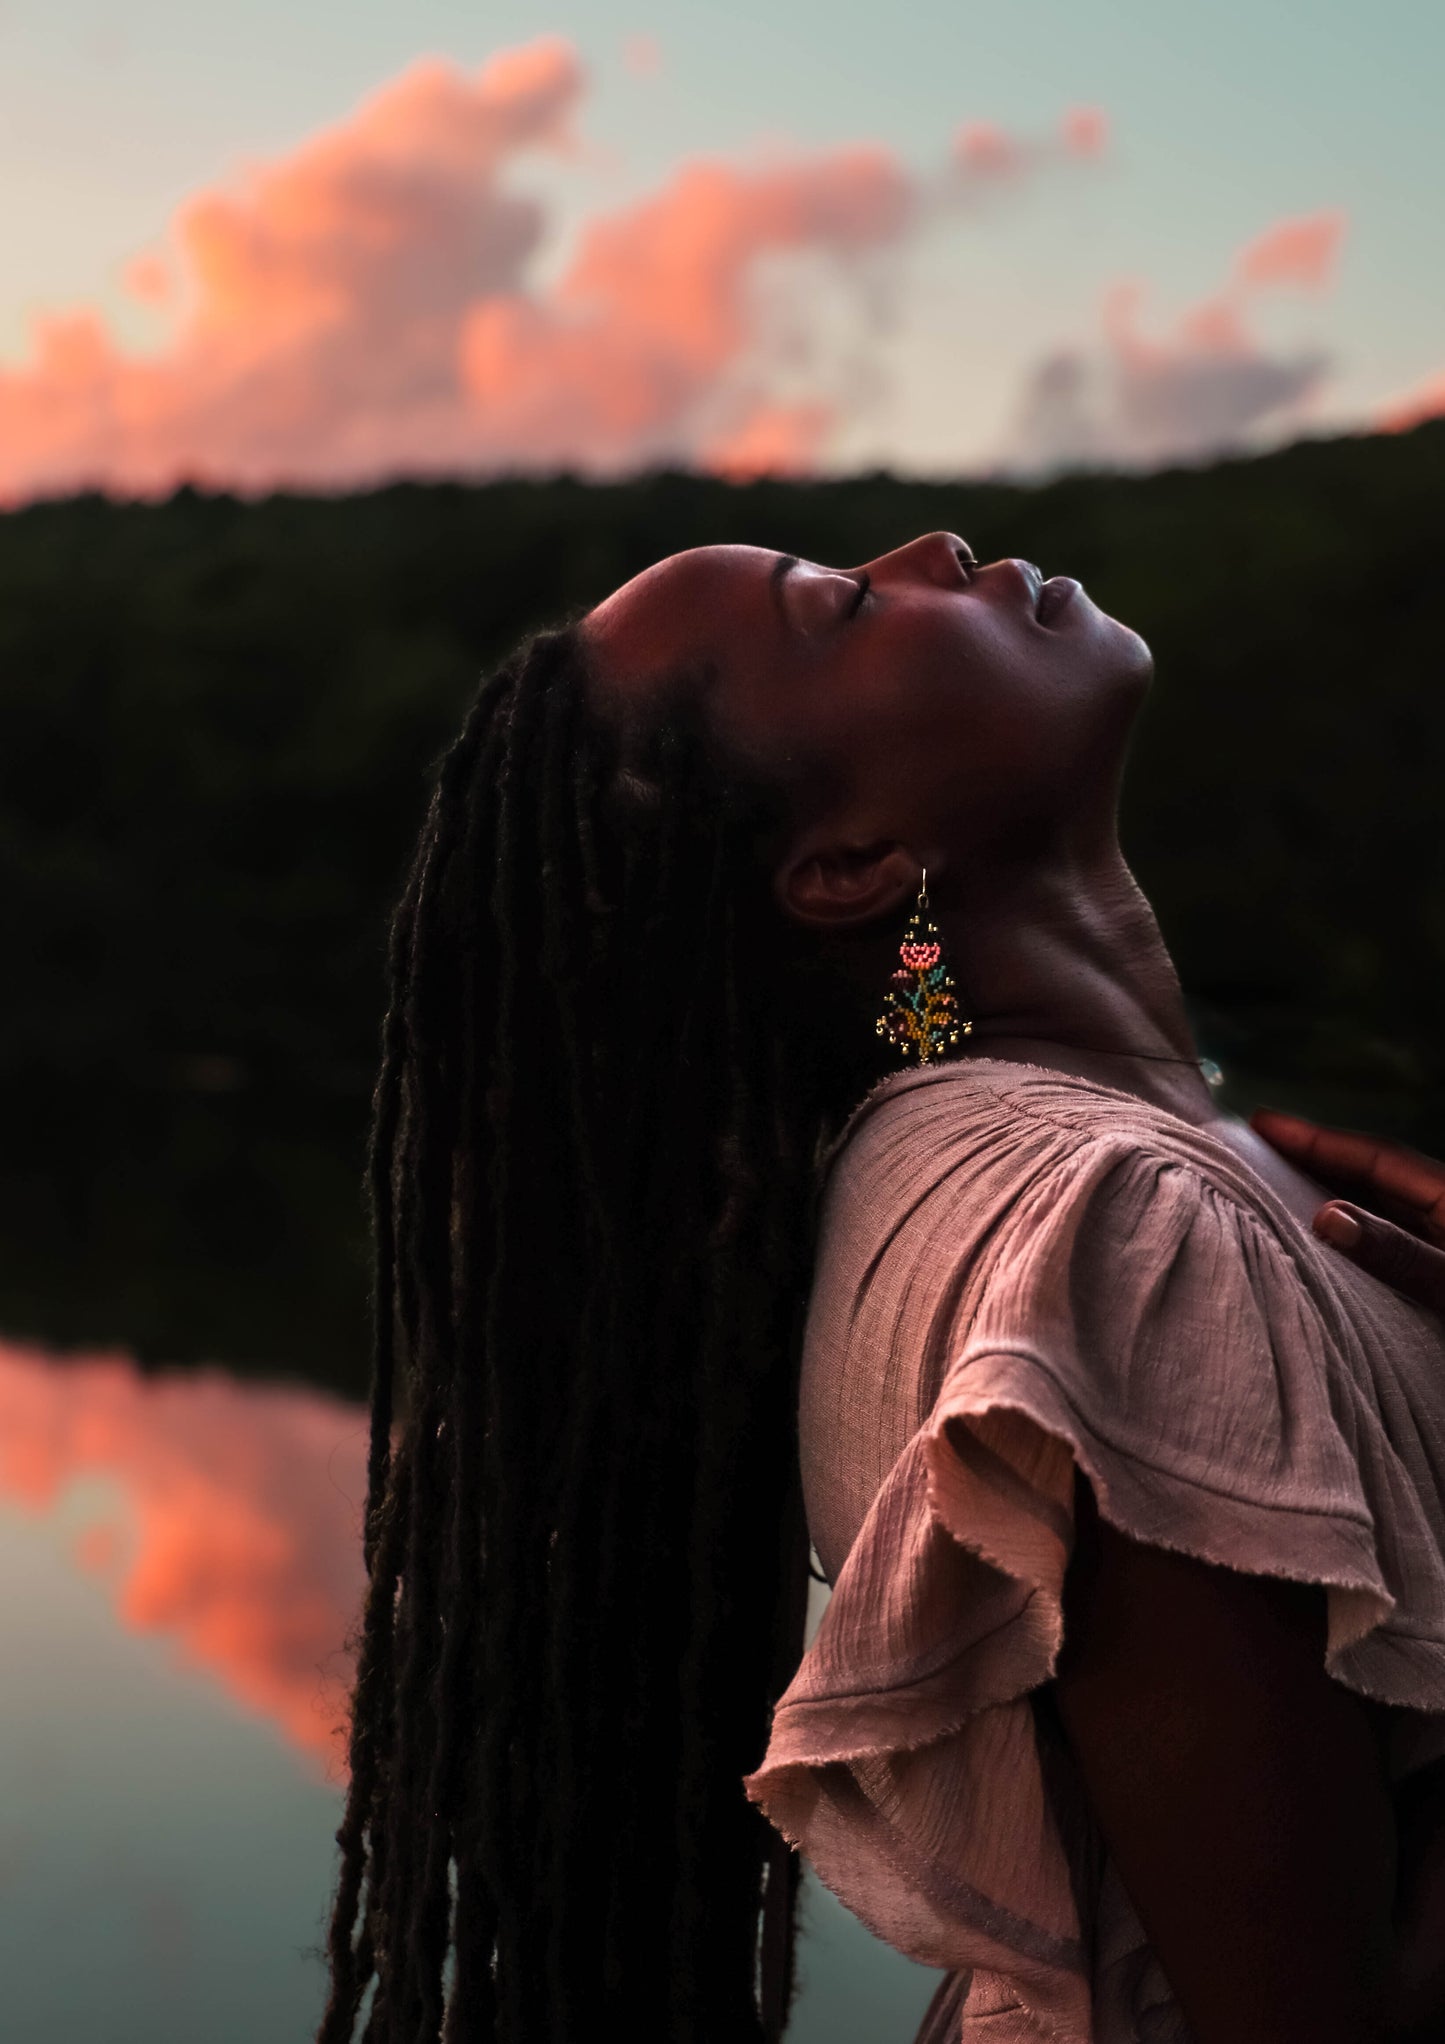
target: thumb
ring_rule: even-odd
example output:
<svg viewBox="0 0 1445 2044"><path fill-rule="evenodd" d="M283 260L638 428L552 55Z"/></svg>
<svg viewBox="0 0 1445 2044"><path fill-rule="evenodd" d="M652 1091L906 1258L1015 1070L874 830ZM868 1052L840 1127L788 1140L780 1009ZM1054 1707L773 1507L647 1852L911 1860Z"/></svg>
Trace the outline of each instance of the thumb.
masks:
<svg viewBox="0 0 1445 2044"><path fill-rule="evenodd" d="M1420 1303L1436 1310L1445 1310L1445 1253L1427 1244L1405 1230L1350 1203L1336 1200L1323 1205L1312 1218L1314 1231L1371 1274Z"/></svg>

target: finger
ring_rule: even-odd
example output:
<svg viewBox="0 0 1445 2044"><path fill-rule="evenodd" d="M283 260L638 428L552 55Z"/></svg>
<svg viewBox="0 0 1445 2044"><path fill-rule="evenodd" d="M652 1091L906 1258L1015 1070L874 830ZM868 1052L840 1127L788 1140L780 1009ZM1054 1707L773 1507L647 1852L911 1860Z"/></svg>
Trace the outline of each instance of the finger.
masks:
<svg viewBox="0 0 1445 2044"><path fill-rule="evenodd" d="M1362 1177L1368 1174L1360 1146L1371 1144L1372 1138L1318 1124L1301 1117L1269 1109L1257 1109L1250 1117L1250 1126L1274 1147L1302 1164L1307 1164L1316 1175L1346 1175Z"/></svg>
<svg viewBox="0 0 1445 2044"><path fill-rule="evenodd" d="M1426 1244L1413 1235L1346 1202L1330 1202L1315 1214L1312 1224L1315 1232L1377 1278L1434 1310L1445 1310L1445 1252Z"/></svg>
<svg viewBox="0 0 1445 2044"><path fill-rule="evenodd" d="M1249 1116L1250 1125L1276 1145L1283 1148L1299 1148L1309 1145L1320 1131L1320 1125L1305 1118L1267 1107L1259 1107Z"/></svg>
<svg viewBox="0 0 1445 2044"><path fill-rule="evenodd" d="M1272 1110L1259 1109L1250 1118L1251 1126L1273 1146L1302 1164L1307 1164L1314 1175L1358 1190L1385 1193L1402 1204L1445 1237L1445 1164L1400 1144L1355 1131L1327 1127Z"/></svg>
<svg viewBox="0 0 1445 2044"><path fill-rule="evenodd" d="M1376 1139L1324 1126L1276 1110L1259 1108L1250 1116L1250 1126L1277 1150L1330 1192L1358 1196L1375 1211L1405 1227L1439 1239L1441 1228L1430 1224L1428 1207L1422 1212L1418 1199L1413 1202L1384 1191L1371 1171L1360 1163L1356 1143L1363 1145L1372 1158L1378 1147ZM1342 1164L1339 1153L1342 1147L1357 1161ZM1322 1154L1334 1138L1334 1154L1328 1157Z"/></svg>
<svg viewBox="0 0 1445 2044"><path fill-rule="evenodd" d="M1328 1126L1274 1110L1258 1109L1250 1117L1251 1126L1274 1146L1313 1166L1337 1174L1372 1179L1382 1146L1380 1139L1366 1133Z"/></svg>

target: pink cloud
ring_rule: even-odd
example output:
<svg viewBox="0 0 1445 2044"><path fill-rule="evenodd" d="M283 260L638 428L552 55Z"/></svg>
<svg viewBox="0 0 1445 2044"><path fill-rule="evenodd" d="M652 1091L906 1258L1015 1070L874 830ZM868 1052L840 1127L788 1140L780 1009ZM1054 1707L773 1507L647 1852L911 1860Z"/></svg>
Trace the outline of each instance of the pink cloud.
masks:
<svg viewBox="0 0 1445 2044"><path fill-rule="evenodd" d="M936 175L916 176L887 148L859 145L737 163L693 158L645 197L586 221L554 284L535 278L549 225L543 205L512 187L514 168L539 151L585 169L592 159L576 130L587 79L570 43L550 35L500 54L473 73L435 58L419 59L339 122L275 161L249 164L179 207L163 246L132 261L126 284L169 325L166 340L148 353L124 353L97 311L83 307L35 321L28 362L0 373L0 502L96 487L124 496L164 495L185 479L252 494L280 487L359 488L395 475L455 475L562 466L609 474L659 461L788 465L822 458L834 427L869 385L859 366L830 377L820 356L827 319L812 304L809 282L821 264L853 294L851 318L866 353L896 287L878 266L940 214L1051 164L1099 153L1103 116L1081 109L1066 117L1062 139L1031 143L974 122Z"/></svg>
<svg viewBox="0 0 1445 2044"><path fill-rule="evenodd" d="M1010 182L1070 159L1097 159L1105 153L1108 137L1107 117L1099 107L1079 107L1067 110L1059 124L1059 140L1035 140L1011 134L996 122L980 119L965 121L955 132L952 143L952 160L957 173L982 185L994 182Z"/></svg>
<svg viewBox="0 0 1445 2044"><path fill-rule="evenodd" d="M1373 430L1391 432L1407 431L1429 419L1445 416L1445 369L1428 376L1410 391L1399 397L1384 401L1377 407L1371 421Z"/></svg>
<svg viewBox="0 0 1445 2044"><path fill-rule="evenodd" d="M33 1349L0 1344L0 1492L29 1511L43 1512L81 1475L112 1478L123 1498L119 1519L108 1513L82 1529L74 1546L75 1563L105 1580L124 1626L170 1637L182 1664L203 1668L248 1710L272 1720L297 1748L335 1777L344 1764L343 1719L351 1666L344 1646L364 1594L360 1523L364 1504L367 1416L361 1409L301 1387L241 1383L213 1370L148 1377L126 1358L108 1355L57 1361Z"/></svg>
<svg viewBox="0 0 1445 2044"><path fill-rule="evenodd" d="M584 84L576 54L557 37L499 54L471 75L436 59L419 60L340 122L277 163L248 166L231 184L199 192L177 211L165 257L151 257L130 280L152 302L162 274L172 275L173 335L154 355L123 355L96 314L87 310L37 321L29 365L0 375L0 495L10 500L95 485L126 495L164 494L188 476L221 479L244 491L289 481L345 485L414 455L423 465L454 445L460 416L455 361L458 324L472 302L517 287L545 232L541 208L505 189L503 171L528 150L575 151L571 122Z"/></svg>
<svg viewBox="0 0 1445 2044"><path fill-rule="evenodd" d="M769 404L763 401L731 431L720 435L703 450L704 466L735 481L749 480L767 473L805 475L815 467L818 455L834 422L832 408L824 404L804 402L792 404Z"/></svg>
<svg viewBox="0 0 1445 2044"><path fill-rule="evenodd" d="M885 150L862 147L750 170L706 160L685 165L662 191L624 212L592 222L552 295L497 296L470 312L460 346L463 379L479 412L495 419L494 435L516 462L562 463L581 444L603 464L683 458L732 444L756 413L755 381L768 346L748 290L761 257L808 251L840 261L896 243L913 223L918 196L898 163ZM810 441L816 448L832 422L819 399L811 415Z"/></svg>
<svg viewBox="0 0 1445 2044"><path fill-rule="evenodd" d="M957 161L968 170L982 176L1010 176L1023 167L1024 158L1018 144L998 125L990 121L976 120L963 124L955 137L954 150Z"/></svg>
<svg viewBox="0 0 1445 2044"><path fill-rule="evenodd" d="M1118 279L1105 293L1101 310L1102 348L1092 354L1070 346L1053 351L1028 375L1016 418L994 462L998 472L1046 474L1071 466L1133 466L1204 457L1246 447L1262 428L1277 430L1302 424L1333 366L1329 354L1316 348L1273 353L1253 336L1250 314L1258 294L1280 288L1329 289L1346 222L1338 210L1277 223L1238 251L1225 285L1181 312L1170 330L1148 335L1140 318L1147 287L1139 278Z"/></svg>
<svg viewBox="0 0 1445 2044"><path fill-rule="evenodd" d="M1086 157L1100 155L1108 144L1108 120L1103 110L1096 107L1079 107L1068 111L1063 118L1061 128L1065 146L1075 154Z"/></svg>
<svg viewBox="0 0 1445 2044"><path fill-rule="evenodd" d="M1243 286L1290 285L1323 291L1333 285L1335 266L1345 231L1346 217L1342 209L1334 209L1280 222L1248 243L1235 257L1235 275Z"/></svg>

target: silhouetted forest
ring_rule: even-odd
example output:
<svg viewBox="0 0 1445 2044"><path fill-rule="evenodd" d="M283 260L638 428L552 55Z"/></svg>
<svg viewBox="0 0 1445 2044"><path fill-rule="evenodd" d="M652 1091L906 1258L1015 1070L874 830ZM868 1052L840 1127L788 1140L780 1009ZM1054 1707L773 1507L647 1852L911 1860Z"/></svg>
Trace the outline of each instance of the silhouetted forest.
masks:
<svg viewBox="0 0 1445 2044"><path fill-rule="evenodd" d="M1124 843L1179 963L1203 1048L1224 1063L1239 1112L1263 1099L1445 1148L1445 886L1438 846L1445 735L1439 516L1445 482L1445 421L1403 435L1307 441L1268 456L1139 477L1081 473L1041 487L906 482L883 474L811 485L660 474L604 488L566 477L475 486L402 485L343 500L281 496L250 503L183 490L163 505L118 505L90 496L0 517L0 847L7 989L0 1025L0 1330L61 1345L118 1342L153 1360L219 1359L363 1388L365 1278L358 1182L381 1005L383 927L425 799L427 768L455 727L482 671L523 631L602 595L652 560L695 544L739 539L849 566L935 527L957 530L984 560L1014 552L1080 578L1101 607L1143 633L1158 676L1132 751Z"/></svg>

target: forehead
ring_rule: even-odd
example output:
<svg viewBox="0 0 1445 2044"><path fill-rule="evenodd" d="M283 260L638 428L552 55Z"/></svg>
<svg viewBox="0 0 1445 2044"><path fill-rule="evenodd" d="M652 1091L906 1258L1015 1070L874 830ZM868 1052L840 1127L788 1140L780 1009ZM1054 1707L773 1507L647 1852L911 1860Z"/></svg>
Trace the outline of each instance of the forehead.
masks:
<svg viewBox="0 0 1445 2044"><path fill-rule="evenodd" d="M753 621L749 614L767 602L768 581L779 557L772 549L740 544L721 544L684 550L647 567L589 611L585 627L588 641L607 668L642 672L677 663L720 658L729 628Z"/></svg>
<svg viewBox="0 0 1445 2044"><path fill-rule="evenodd" d="M609 711L639 709L679 680L698 684L708 724L730 754L808 789L821 772L805 671L813 662L786 614L778 582L778 569L795 558L766 547L721 544L682 551L643 570L593 609L583 621L582 632L596 684Z"/></svg>

